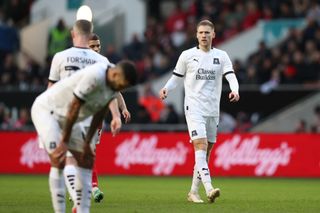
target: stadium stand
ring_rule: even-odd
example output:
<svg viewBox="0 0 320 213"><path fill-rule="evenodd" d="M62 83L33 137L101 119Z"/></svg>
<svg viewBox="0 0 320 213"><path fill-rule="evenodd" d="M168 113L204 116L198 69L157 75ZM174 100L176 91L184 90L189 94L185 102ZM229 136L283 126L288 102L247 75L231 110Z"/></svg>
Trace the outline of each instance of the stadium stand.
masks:
<svg viewBox="0 0 320 213"><path fill-rule="evenodd" d="M208 18L214 21L217 34L214 41L215 45L234 38L240 33L249 29L261 20L276 20L286 18L305 18L307 25L303 30L291 29L289 34L285 40L274 47L268 47L262 40L257 50L244 61L234 60L234 64L240 83L245 89L243 97L247 100L260 94L267 95L273 92L282 91L289 87L304 87L295 98L274 106L267 110L261 108L257 111L240 106L239 112L222 101L222 109L233 116L240 126L247 128L233 128L237 131L250 131L251 127L255 125L264 118L288 104L293 103L296 99L308 95L319 88L320 82L320 8L319 3L315 1L278 1L274 0L268 1L254 0L238 1L211 1L191 0L189 1L168 1L173 9L166 10L164 1L156 1L157 3L146 1L148 16L143 37L136 35L132 35L132 40L117 51L111 44L107 44L105 55L116 60L123 58L128 58L135 61L140 73L139 80L141 84L157 79L173 69L178 56L182 50L196 45L194 38L195 24L199 19ZM33 0L9 1L0 5L0 52L1 56L0 77L0 93L1 97L0 114L0 129L22 129L25 125L14 125L20 118L19 113L25 107L30 107L32 98L47 86L48 68L50 64L49 56L45 64L41 65L24 53L19 52L19 36L10 36L11 41L6 41L4 36L10 31L14 35L18 35L20 30L29 23L30 10ZM137 104L139 96L137 91L130 91L137 100L134 101L134 112L144 110ZM23 97L24 103L18 103L10 98L14 94ZM26 61L22 67L17 64L18 52ZM138 119L133 118L133 123L139 123ZM251 88L253 88L255 95L250 94ZM9 45L9 47L4 47L1 43ZM181 115L178 120L182 123Z"/></svg>

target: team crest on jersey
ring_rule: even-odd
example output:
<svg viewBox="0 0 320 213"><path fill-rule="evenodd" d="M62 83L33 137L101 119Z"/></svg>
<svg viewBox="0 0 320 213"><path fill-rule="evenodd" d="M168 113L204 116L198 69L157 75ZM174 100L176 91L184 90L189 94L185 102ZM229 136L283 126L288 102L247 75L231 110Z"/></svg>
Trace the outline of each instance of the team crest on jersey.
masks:
<svg viewBox="0 0 320 213"><path fill-rule="evenodd" d="M214 58L213 60L213 64L220 64L219 58Z"/></svg>
<svg viewBox="0 0 320 213"><path fill-rule="evenodd" d="M56 147L56 142L50 142L49 147L51 149L55 149Z"/></svg>
<svg viewBox="0 0 320 213"><path fill-rule="evenodd" d="M195 130L194 129L191 133L192 137L197 136L197 131Z"/></svg>

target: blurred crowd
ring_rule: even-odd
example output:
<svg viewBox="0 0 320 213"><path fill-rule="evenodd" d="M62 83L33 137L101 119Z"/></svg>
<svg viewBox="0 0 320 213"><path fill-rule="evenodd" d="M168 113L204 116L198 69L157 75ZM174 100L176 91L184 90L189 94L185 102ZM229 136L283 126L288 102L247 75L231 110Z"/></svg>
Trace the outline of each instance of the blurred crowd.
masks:
<svg viewBox="0 0 320 213"><path fill-rule="evenodd" d="M286 18L306 18L307 26L303 29L291 29L287 38L277 46L270 48L261 40L258 50L245 61L234 60L233 62L240 84L249 84L260 85L261 91L267 93L281 84L291 84L320 85L320 5L318 0L287 0L283 1L273 0L266 1L262 0L204 0L172 1L174 8L168 14L164 14L161 8L162 1L158 0L146 1L148 14L146 27L143 35L132 35L131 41L118 50L111 44L107 44L105 50L101 52L112 62L116 63L123 58L134 60L139 71L139 82L144 83L156 78L172 70L182 50L195 46L197 42L195 36L197 22L204 18L212 20L215 25L216 37L213 43L216 45L231 38L241 32L253 26L260 20L266 20ZM19 31L29 23L30 10L33 0L17 0L5 1L1 0L0 8L0 88L17 88L23 91L45 88L52 56L57 52L70 47L71 43L69 28L62 19L49 31L47 60L45 65L41 66L29 56L20 51L20 44ZM145 93L138 99L139 107L138 114L140 123L176 123L183 122L172 105L166 106L152 98L156 96L146 84ZM239 112L234 119L235 123L243 122L234 127L232 131L248 131L256 120L256 115L248 115L244 112ZM1 115L0 126L20 126L14 124L24 116L24 109L19 109L12 121L9 121L5 104L0 104ZM23 54L26 62L23 67L17 65L17 53Z"/></svg>

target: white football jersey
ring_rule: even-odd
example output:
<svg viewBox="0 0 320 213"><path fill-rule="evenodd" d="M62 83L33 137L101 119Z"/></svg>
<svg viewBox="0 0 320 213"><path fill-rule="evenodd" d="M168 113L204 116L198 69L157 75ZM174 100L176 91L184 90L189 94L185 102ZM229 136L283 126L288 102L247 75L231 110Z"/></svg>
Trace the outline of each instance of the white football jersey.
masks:
<svg viewBox="0 0 320 213"><path fill-rule="evenodd" d="M71 47L71 48L65 50L60 52L56 53L53 58L50 70L49 79L49 81L55 82L60 80L71 75L78 70L82 69L89 65L91 65L97 62L99 62L110 63L108 59L105 57L88 48Z"/></svg>
<svg viewBox="0 0 320 213"><path fill-rule="evenodd" d="M67 114L69 106L72 100L75 96L84 101L84 103L80 109L79 116L77 121L81 121L90 116L94 114L107 105L115 96L116 92L111 89L106 83L106 77L108 65L105 63L97 63L87 67L75 73L71 76L63 79L59 81L40 95L37 97L37 101L42 103L50 108L53 112L56 115L64 120Z"/></svg>
<svg viewBox="0 0 320 213"><path fill-rule="evenodd" d="M233 72L233 67L230 59L226 52L216 48L211 49L207 53L196 47L183 51L179 58L176 66L173 72L173 74L179 77L184 77L185 99L184 101L185 113L196 113L205 116L210 116L219 117L219 109L222 86L223 75L229 72Z"/></svg>
<svg viewBox="0 0 320 213"><path fill-rule="evenodd" d="M82 69L97 62L100 62L108 64L110 63L107 58L94 51L89 48L72 47L63 51L56 53L53 58L51 65L49 77L49 81L56 82L60 80L70 76L78 70ZM92 118L88 118L88 119L82 122L86 126L90 126Z"/></svg>

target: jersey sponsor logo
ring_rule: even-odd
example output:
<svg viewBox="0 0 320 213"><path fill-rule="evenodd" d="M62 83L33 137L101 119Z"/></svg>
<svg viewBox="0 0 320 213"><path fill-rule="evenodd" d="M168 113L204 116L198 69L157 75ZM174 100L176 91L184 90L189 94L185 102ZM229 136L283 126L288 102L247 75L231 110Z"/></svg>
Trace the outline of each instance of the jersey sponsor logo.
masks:
<svg viewBox="0 0 320 213"><path fill-rule="evenodd" d="M162 174L167 175L171 175L176 165L182 166L186 163L188 151L188 147L184 145L184 143L178 140L174 147L158 147L158 140L159 140L157 135L152 135L147 137L143 137L138 134L134 134L132 137L125 140L116 148L115 153L116 151L115 165L122 167L127 170L129 170L131 166L143 165L144 166L152 166L152 173L155 175L160 175Z"/></svg>
<svg viewBox="0 0 320 213"><path fill-rule="evenodd" d="M198 135L196 130L193 130L191 133L192 137L197 136Z"/></svg>
<svg viewBox="0 0 320 213"><path fill-rule="evenodd" d="M75 71L81 69L79 67L75 66L65 66L65 70L68 71Z"/></svg>
<svg viewBox="0 0 320 213"><path fill-rule="evenodd" d="M220 64L219 58L214 58L213 60L213 64Z"/></svg>
<svg viewBox="0 0 320 213"><path fill-rule="evenodd" d="M215 80L215 72L216 74L215 70L211 70L200 68L197 70L196 79L197 80Z"/></svg>

